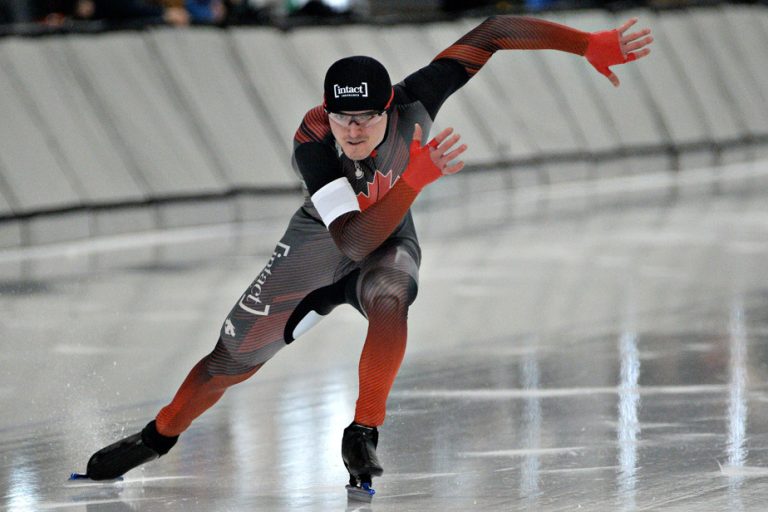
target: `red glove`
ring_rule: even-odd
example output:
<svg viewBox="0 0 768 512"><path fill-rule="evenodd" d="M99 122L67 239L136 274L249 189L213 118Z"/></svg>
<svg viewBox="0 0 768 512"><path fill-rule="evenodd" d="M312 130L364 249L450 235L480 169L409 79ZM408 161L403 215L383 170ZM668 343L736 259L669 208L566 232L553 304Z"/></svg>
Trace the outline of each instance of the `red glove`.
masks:
<svg viewBox="0 0 768 512"><path fill-rule="evenodd" d="M633 52L626 55L621 51L619 32L617 28L612 30L602 31L589 34L589 41L585 56L590 63L602 74L610 78L613 74L608 66L627 63L636 60L637 56Z"/></svg>
<svg viewBox="0 0 768 512"><path fill-rule="evenodd" d="M438 145L434 138L425 146L421 146L420 141L415 139L411 143L409 164L401 176L401 179L411 188L416 191L420 191L429 184L435 181L443 175L441 171L433 162L430 156L430 151Z"/></svg>

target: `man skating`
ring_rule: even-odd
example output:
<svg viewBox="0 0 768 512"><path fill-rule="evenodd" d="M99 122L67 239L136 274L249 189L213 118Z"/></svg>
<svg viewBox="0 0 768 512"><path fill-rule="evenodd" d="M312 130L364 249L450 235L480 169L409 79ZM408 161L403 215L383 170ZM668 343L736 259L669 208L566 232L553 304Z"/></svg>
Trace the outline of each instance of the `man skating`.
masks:
<svg viewBox="0 0 768 512"><path fill-rule="evenodd" d="M354 487L364 486L383 471L376 455L378 428L385 420L387 398L405 352L408 308L416 297L421 253L409 208L424 187L444 175L457 173L464 164L455 160L467 149L448 128L422 147L422 141L444 101L480 70L495 51L503 49L555 49L584 56L616 86L620 82L608 67L641 58L649 53L650 30L627 33L636 20L630 20L616 30L588 34L563 25L526 17L494 16L477 26L423 67L393 87L386 69L373 58L357 56L339 60L328 69L324 82L324 103L307 112L294 138L294 164L305 186L305 202L294 215L266 265L240 297L223 323L215 348L193 368L170 403L142 431L94 453L88 464L87 476L97 480L112 479L141 464L167 453L194 419L214 404L228 387L249 378L280 349L296 339L341 303L351 304L368 319L368 329L359 365L359 393L353 421L342 435L342 457Z"/></svg>

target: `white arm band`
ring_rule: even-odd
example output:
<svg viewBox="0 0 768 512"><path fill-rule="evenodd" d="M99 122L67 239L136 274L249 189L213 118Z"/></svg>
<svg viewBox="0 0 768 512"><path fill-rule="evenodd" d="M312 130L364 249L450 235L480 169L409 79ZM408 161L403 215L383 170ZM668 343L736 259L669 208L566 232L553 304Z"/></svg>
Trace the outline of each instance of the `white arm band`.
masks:
<svg viewBox="0 0 768 512"><path fill-rule="evenodd" d="M325 185L311 196L311 199L326 227L338 217L350 211L360 211L359 203L352 187L346 178L341 177Z"/></svg>

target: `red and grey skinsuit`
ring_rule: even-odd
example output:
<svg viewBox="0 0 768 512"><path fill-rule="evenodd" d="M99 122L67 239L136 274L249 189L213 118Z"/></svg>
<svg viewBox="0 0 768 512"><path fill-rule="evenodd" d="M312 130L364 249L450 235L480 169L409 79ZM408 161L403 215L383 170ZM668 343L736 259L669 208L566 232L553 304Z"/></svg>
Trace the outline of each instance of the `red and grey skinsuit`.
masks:
<svg viewBox="0 0 768 512"><path fill-rule="evenodd" d="M426 135L442 103L480 69L497 49L554 49L585 55L591 34L545 21L522 17L492 16L441 53L429 64L394 86L394 99L388 116L385 139L368 158L353 163L336 146L325 111L319 106L309 110L295 136L293 160L306 188L306 203L296 211L266 266L238 300L221 328L220 338L213 351L194 367L170 404L157 415L157 430L163 435L179 435L198 416L218 400L227 387L248 378L285 345L290 343L340 303L350 303L368 317L369 327L359 366L360 387L355 422L376 427L384 421L386 400L405 351L408 307L416 296L420 250L409 208L421 188L419 174L429 164L428 155L409 152L415 122L421 125Z"/></svg>

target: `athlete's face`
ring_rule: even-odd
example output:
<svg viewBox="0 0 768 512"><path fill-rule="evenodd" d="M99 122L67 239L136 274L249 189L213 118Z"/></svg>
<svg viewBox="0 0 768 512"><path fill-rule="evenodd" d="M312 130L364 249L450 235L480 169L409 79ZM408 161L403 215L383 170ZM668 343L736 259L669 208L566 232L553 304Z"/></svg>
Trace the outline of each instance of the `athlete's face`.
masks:
<svg viewBox="0 0 768 512"><path fill-rule="evenodd" d="M347 157L353 160L362 160L368 157L371 153L383 140L386 133L387 121L387 113L378 113L367 111L354 111L337 114L329 114L329 123L335 139Z"/></svg>

